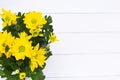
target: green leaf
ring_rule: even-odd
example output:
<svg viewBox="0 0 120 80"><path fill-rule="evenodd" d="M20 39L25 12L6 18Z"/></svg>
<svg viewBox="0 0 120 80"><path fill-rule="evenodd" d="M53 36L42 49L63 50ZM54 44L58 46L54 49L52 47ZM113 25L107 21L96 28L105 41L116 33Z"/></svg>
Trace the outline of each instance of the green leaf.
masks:
<svg viewBox="0 0 120 80"><path fill-rule="evenodd" d="M4 76L5 74L1 66L0 71L0 76Z"/></svg>
<svg viewBox="0 0 120 80"><path fill-rule="evenodd" d="M46 15L45 17L47 21L47 25L48 24L52 23L52 17L50 16L47 17Z"/></svg>
<svg viewBox="0 0 120 80"><path fill-rule="evenodd" d="M18 75L11 75L7 77L7 80L20 80Z"/></svg>
<svg viewBox="0 0 120 80"><path fill-rule="evenodd" d="M18 16L21 16L21 12L18 12Z"/></svg>
<svg viewBox="0 0 120 80"><path fill-rule="evenodd" d="M44 80L45 79L45 75L44 77L43 73L41 69L36 69L31 75L32 80Z"/></svg>
<svg viewBox="0 0 120 80"><path fill-rule="evenodd" d="M52 57L52 52L50 51L45 55L47 58L48 59L51 55Z"/></svg>

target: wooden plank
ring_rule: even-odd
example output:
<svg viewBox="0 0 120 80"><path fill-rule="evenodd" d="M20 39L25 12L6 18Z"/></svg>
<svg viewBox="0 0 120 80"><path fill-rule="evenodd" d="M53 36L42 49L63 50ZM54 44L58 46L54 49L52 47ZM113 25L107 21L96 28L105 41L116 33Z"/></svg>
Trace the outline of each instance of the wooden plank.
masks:
<svg viewBox="0 0 120 80"><path fill-rule="evenodd" d="M82 80L80 79L85 80L119 80L120 78L119 76L110 76L112 75L105 77L106 76L102 77L78 77L80 78L76 77L68 77L70 78L64 77L66 78L58 77L46 77L46 79L44 80ZM26 80L33 80L30 78L26 78ZM1 78L0 78L0 80L7 80L4 78L5 79Z"/></svg>
<svg viewBox="0 0 120 80"><path fill-rule="evenodd" d="M37 10L42 10L40 11L48 13L51 12L49 13L53 12L51 13L60 12L68 12L66 13L73 12L120 12L120 4L119 6L120 1L118 0L58 0L60 1L56 0L36 0L38 1L30 0L29 1L23 0L13 0L8 3L8 1L7 0L4 0L0 1L0 8L2 7L14 10L14 11L18 10L16 11L22 11Z"/></svg>
<svg viewBox="0 0 120 80"><path fill-rule="evenodd" d="M69 32L67 33L74 32L87 33L91 32L95 33L99 32L97 33L102 32L120 32L120 14L48 14L46 15L51 15L53 19L53 27L54 25L55 32L60 33L65 33ZM0 19L0 24L1 26L2 22Z"/></svg>
<svg viewBox="0 0 120 80"><path fill-rule="evenodd" d="M84 34L79 34L70 33L66 34L57 34L58 37L60 41L55 43L56 44L52 44L51 47L52 52L53 50L53 54L72 54L70 55L75 54L75 55L78 54L76 55L92 54L110 54L108 53L112 54L110 53L117 54L115 53L119 54L120 52L120 33L101 33L93 34L95 33L86 34L88 33Z"/></svg>
<svg viewBox="0 0 120 80"><path fill-rule="evenodd" d="M87 32L120 32L120 14L50 14L53 18L53 23L55 31L56 32L80 32L82 33Z"/></svg>
<svg viewBox="0 0 120 80"><path fill-rule="evenodd" d="M120 54L106 54L102 55L101 54L97 55L71 55L67 56L63 55L59 56L54 55L50 58L48 59L46 69L45 67L44 73L45 73L47 77L56 78L58 77L58 78L62 77L60 78L95 78L102 77L100 78L104 77L105 78L110 76L114 78L118 76L119 78L120 72L120 61L119 63L120 59Z"/></svg>
<svg viewBox="0 0 120 80"><path fill-rule="evenodd" d="M108 76L110 77L100 77L90 78L92 77L88 78L48 78L45 80L120 80L120 77L114 77Z"/></svg>
<svg viewBox="0 0 120 80"><path fill-rule="evenodd" d="M47 76L46 80L82 80L80 79L85 80L119 80L120 78L119 76L109 76L107 77L94 77L82 78L70 78L72 77L68 78L64 78L60 77L59 79L59 77L49 78ZM33 80L30 78L26 78L26 80ZM6 79L0 78L0 80L4 80Z"/></svg>
<svg viewBox="0 0 120 80"><path fill-rule="evenodd" d="M116 32L116 33L118 32L119 34L120 30L120 14L48 14L46 15L51 15L53 19L53 24L55 31L55 32L60 33L69 33L74 32L87 33L91 32L96 33L109 32L107 33L112 32ZM0 19L0 24L1 26L2 22Z"/></svg>

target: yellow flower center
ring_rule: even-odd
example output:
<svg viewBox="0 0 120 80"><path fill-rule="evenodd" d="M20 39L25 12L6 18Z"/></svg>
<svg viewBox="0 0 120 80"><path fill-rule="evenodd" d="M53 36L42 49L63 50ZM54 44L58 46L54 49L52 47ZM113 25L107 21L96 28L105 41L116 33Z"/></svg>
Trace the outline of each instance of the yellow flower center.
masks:
<svg viewBox="0 0 120 80"><path fill-rule="evenodd" d="M36 24L37 23L36 19L33 19L31 20L32 24Z"/></svg>
<svg viewBox="0 0 120 80"><path fill-rule="evenodd" d="M19 52L24 52L25 51L25 47L24 46L20 46L19 48Z"/></svg>
<svg viewBox="0 0 120 80"><path fill-rule="evenodd" d="M20 71L18 69L14 72L16 72L17 75Z"/></svg>
<svg viewBox="0 0 120 80"><path fill-rule="evenodd" d="M10 21L10 17L6 16L8 17L5 17L6 22L7 21Z"/></svg>
<svg viewBox="0 0 120 80"><path fill-rule="evenodd" d="M5 43L3 43L2 46L5 47Z"/></svg>
<svg viewBox="0 0 120 80"><path fill-rule="evenodd" d="M21 74L20 72L19 78L23 80L26 76L26 73L22 72Z"/></svg>

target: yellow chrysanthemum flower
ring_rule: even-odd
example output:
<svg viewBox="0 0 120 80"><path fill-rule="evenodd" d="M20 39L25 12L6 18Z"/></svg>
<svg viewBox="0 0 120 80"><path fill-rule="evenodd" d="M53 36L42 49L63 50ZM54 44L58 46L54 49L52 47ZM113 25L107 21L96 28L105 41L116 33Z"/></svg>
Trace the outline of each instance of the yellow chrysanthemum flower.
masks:
<svg viewBox="0 0 120 80"><path fill-rule="evenodd" d="M16 24L17 23L16 19L17 19L16 13L12 13L9 9L8 11L3 8L2 9L3 14L0 14L0 15L2 18L4 22L3 22L2 26L4 27L8 25L9 26L13 24Z"/></svg>
<svg viewBox="0 0 120 80"><path fill-rule="evenodd" d="M17 74L20 72L19 69L16 69L15 72Z"/></svg>
<svg viewBox="0 0 120 80"><path fill-rule="evenodd" d="M11 54L7 52L6 51L6 46L10 48L13 44L14 40L14 37L12 37L11 33L7 33L7 31L3 31L5 32L1 32L0 35L0 58L4 52L7 58L11 56Z"/></svg>
<svg viewBox="0 0 120 80"><path fill-rule="evenodd" d="M24 20L24 24L25 23L27 28L31 30L40 29L44 26L42 25L46 23L46 21L44 17L42 17L42 13L33 11L34 12L30 12L24 15L26 17L22 20Z"/></svg>
<svg viewBox="0 0 120 80"><path fill-rule="evenodd" d="M43 66L46 61L45 53L46 53L45 49L41 48L39 50L39 44L37 44L34 48L33 52L32 50L31 64L30 65L31 71L35 71L33 70L38 67L38 66L43 67Z"/></svg>
<svg viewBox="0 0 120 80"><path fill-rule="evenodd" d="M31 42L28 40L32 37L28 36L25 32L23 32L19 35L20 37L21 38L17 38L15 39L13 47L10 48L11 53L12 51L12 56L15 56L16 60L18 60L23 59L23 61L25 57L30 57L31 56L30 51L31 53L32 47Z"/></svg>
<svg viewBox="0 0 120 80"><path fill-rule="evenodd" d="M59 41L56 36L55 34L51 33L50 32L49 40L50 38L50 42L53 42L51 43L58 41Z"/></svg>
<svg viewBox="0 0 120 80"><path fill-rule="evenodd" d="M20 80L22 80L26 77L26 73L25 72L21 72L19 75Z"/></svg>

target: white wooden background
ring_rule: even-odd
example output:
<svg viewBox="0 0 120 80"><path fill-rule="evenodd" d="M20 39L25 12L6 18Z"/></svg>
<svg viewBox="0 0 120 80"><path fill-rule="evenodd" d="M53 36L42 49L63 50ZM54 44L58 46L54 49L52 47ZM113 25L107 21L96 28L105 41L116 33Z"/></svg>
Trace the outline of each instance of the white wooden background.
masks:
<svg viewBox="0 0 120 80"><path fill-rule="evenodd" d="M21 11L22 12L27 12L32 10L41 11L45 14L50 15L53 17L53 23L55 31L60 41L60 42L51 45L51 48L53 52L53 56L49 58L48 62L47 60L47 65L44 71L44 72L46 76L46 80L120 80L120 0L1 0L0 3L0 8L10 9L15 12Z"/></svg>

